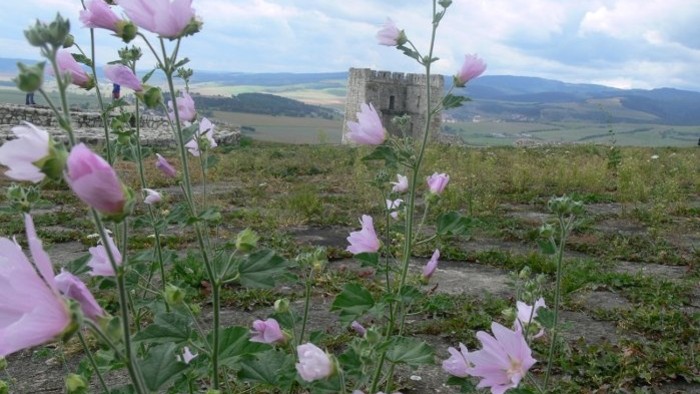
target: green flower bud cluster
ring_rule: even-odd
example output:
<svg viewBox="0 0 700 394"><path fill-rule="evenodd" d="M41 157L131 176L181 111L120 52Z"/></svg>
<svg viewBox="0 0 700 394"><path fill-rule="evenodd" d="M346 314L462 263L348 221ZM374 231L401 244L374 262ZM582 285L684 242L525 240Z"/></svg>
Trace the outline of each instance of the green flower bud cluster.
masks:
<svg viewBox="0 0 700 394"><path fill-rule="evenodd" d="M50 47L56 49L63 47L69 42L70 23L68 19L64 19L60 14L57 14L55 20L47 25L46 23L37 20L34 26L24 31L25 36L30 44L33 46L45 48Z"/></svg>

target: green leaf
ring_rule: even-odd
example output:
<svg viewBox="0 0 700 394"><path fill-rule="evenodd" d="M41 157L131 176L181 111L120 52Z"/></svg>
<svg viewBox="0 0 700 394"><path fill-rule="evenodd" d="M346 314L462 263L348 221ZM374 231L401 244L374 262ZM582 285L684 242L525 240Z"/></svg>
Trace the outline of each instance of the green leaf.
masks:
<svg viewBox="0 0 700 394"><path fill-rule="evenodd" d="M551 239L538 239L537 242L542 253L546 255L553 255L557 252L557 248L553 240Z"/></svg>
<svg viewBox="0 0 700 394"><path fill-rule="evenodd" d="M155 68L144 75L141 80L144 85L151 77L156 70Z"/></svg>
<svg viewBox="0 0 700 394"><path fill-rule="evenodd" d="M550 330L554 329L554 311L550 309L546 308L541 308L537 310L537 316L534 320L540 324L546 329Z"/></svg>
<svg viewBox="0 0 700 394"><path fill-rule="evenodd" d="M92 60L84 55L76 53L71 53L72 57L79 63L81 63L87 65L88 67L92 67Z"/></svg>
<svg viewBox="0 0 700 394"><path fill-rule="evenodd" d="M473 221L470 217L466 217L457 212L453 211L452 212L444 213L439 216L437 222L437 233L440 235L467 235L473 225Z"/></svg>
<svg viewBox="0 0 700 394"><path fill-rule="evenodd" d="M251 360L247 360L241 364L241 369L237 375L242 381L261 383L276 387L280 392L286 392L294 380L296 372L294 366L295 359L293 355L274 349L270 349L257 355L255 359Z"/></svg>
<svg viewBox="0 0 700 394"><path fill-rule="evenodd" d="M428 344L415 338L401 337L395 337L386 354L387 359L392 362L402 364L406 364L410 366L417 366L427 364L432 364L434 361L434 356L433 351Z"/></svg>
<svg viewBox="0 0 700 394"><path fill-rule="evenodd" d="M176 345L172 343L167 343L151 347L145 359L139 362L142 373L144 378L144 382L149 390L156 391L171 379L186 369L187 365L179 361L176 356Z"/></svg>
<svg viewBox="0 0 700 394"><path fill-rule="evenodd" d="M359 253L353 257L360 262L362 267L367 267L365 266L373 267L377 267L379 264L379 253Z"/></svg>
<svg viewBox="0 0 700 394"><path fill-rule="evenodd" d="M389 146L385 145L379 145L368 155L362 158L363 161L379 161L383 160L386 166L391 167L396 167L398 162L398 158L395 153L393 149Z"/></svg>
<svg viewBox="0 0 700 394"><path fill-rule="evenodd" d="M462 103L470 100L466 97L449 94L443 98L443 103L442 101L443 109L444 110L460 107Z"/></svg>
<svg viewBox="0 0 700 394"><path fill-rule="evenodd" d="M143 330L137 333L134 338L134 342L148 341L151 343L170 343L177 344L186 342L192 335L191 323L189 318L175 313L165 313L156 315L154 322Z"/></svg>
<svg viewBox="0 0 700 394"><path fill-rule="evenodd" d="M454 376L450 376L446 383L447 385L458 386L460 387L460 393L472 393L476 392L476 385L472 382L470 378L466 378Z"/></svg>
<svg viewBox="0 0 700 394"><path fill-rule="evenodd" d="M288 265L288 262L271 250L261 250L249 256L241 262L238 268L240 284L247 287L270 288L274 286L276 277L282 274Z"/></svg>
<svg viewBox="0 0 700 394"><path fill-rule="evenodd" d="M77 276L83 274L87 273L90 269L87 264L91 257L90 253L80 257L70 262L66 266L66 270Z"/></svg>
<svg viewBox="0 0 700 394"><path fill-rule="evenodd" d="M215 167L219 160L218 156L210 155L208 155L207 158L205 165L204 165L207 169Z"/></svg>
<svg viewBox="0 0 700 394"><path fill-rule="evenodd" d="M221 330L219 341L219 359L222 364L233 368L240 362L242 357L258 353L270 349L270 345L250 341L250 331L248 327L232 326ZM213 335L209 333L208 338L209 343L213 345Z"/></svg>
<svg viewBox="0 0 700 394"><path fill-rule="evenodd" d="M358 283L350 283L345 286L343 290L335 299L331 307L331 311L339 311L339 318L343 324L347 324L358 318L374 306L375 302L370 292Z"/></svg>

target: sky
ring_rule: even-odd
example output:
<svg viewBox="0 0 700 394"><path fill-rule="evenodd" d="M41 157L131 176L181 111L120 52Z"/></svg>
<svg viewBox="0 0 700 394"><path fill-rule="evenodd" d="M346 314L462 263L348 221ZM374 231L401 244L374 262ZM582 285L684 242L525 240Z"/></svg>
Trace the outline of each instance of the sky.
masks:
<svg viewBox="0 0 700 394"><path fill-rule="evenodd" d="M441 59L434 66L434 73L455 74L467 53L476 53L488 63L487 74L533 76L575 83L591 83L623 88L652 88L669 87L700 91L700 0L454 0L438 30L434 54ZM427 52L430 30L431 0L193 0L192 5L204 24L201 32L183 40L180 53L192 60L189 66L195 70L235 72L334 72L356 67L408 72L422 72L421 66L394 48L378 45L375 36L388 16L403 30L421 52ZM51 20L57 11L70 19L76 40L84 48L89 48L89 36L79 21L80 0L22 0L6 5L0 15L0 57L39 59L38 51L26 43L22 32L37 20ZM105 31L97 31L97 63L113 60L123 43ZM147 55L142 62L144 69L154 64L153 57ZM133 43L146 49L145 44L137 39Z"/></svg>

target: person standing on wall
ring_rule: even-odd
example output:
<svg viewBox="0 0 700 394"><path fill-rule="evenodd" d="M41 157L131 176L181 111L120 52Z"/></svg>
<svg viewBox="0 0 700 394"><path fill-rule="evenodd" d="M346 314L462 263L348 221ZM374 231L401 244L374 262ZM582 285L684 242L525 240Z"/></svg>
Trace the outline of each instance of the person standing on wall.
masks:
<svg viewBox="0 0 700 394"><path fill-rule="evenodd" d="M28 105L34 105L36 104L34 100L34 93L33 91L27 93L25 99L25 104Z"/></svg>
<svg viewBox="0 0 700 394"><path fill-rule="evenodd" d="M113 85L112 96L113 100L118 100L120 97L120 85L115 83Z"/></svg>

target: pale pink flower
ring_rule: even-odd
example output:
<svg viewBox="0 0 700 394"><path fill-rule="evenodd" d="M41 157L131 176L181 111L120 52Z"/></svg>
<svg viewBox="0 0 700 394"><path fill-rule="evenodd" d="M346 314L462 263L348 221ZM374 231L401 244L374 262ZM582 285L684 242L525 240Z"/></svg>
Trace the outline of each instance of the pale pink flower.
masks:
<svg viewBox="0 0 700 394"><path fill-rule="evenodd" d="M360 222L363 228L359 231L351 232L347 239L350 244L346 249L348 251L354 254L367 253L373 253L378 251L381 245L373 226L373 220L371 216L367 215L362 215Z"/></svg>
<svg viewBox="0 0 700 394"><path fill-rule="evenodd" d="M139 27L167 38L176 38L184 34L186 28L195 17L195 11L191 6L192 0L116 0L116 3L123 8L127 16Z"/></svg>
<svg viewBox="0 0 700 394"><path fill-rule="evenodd" d="M68 50L62 49L56 53L56 60L59 71L62 74L66 74L70 75L72 83L88 90L94 86L94 81L93 79L74 58ZM49 68L49 73L53 75L53 68Z"/></svg>
<svg viewBox="0 0 700 394"><path fill-rule="evenodd" d="M162 197L160 193L152 189L146 188L142 189L147 193L147 195L144 200L144 203L150 205L156 204L162 201Z"/></svg>
<svg viewBox="0 0 700 394"><path fill-rule="evenodd" d="M474 366L468 373L472 376L482 378L476 388L491 387L491 394L502 394L509 389L517 387L529 369L536 361L532 356L531 351L520 329L513 331L493 321L492 326L493 337L482 330L475 334L482 344L483 349L470 353L467 360Z"/></svg>
<svg viewBox="0 0 700 394"><path fill-rule="evenodd" d="M518 329L524 331L524 326L531 324L538 315L538 308L546 308L545 300L543 298L539 298L539 299L535 301L534 307L520 301L516 301L517 315L516 319L514 323L514 329ZM543 327L538 333L533 336L533 338L538 338L545 334Z"/></svg>
<svg viewBox="0 0 700 394"><path fill-rule="evenodd" d="M404 175L397 174L397 182L391 182L391 184L395 186L392 187L392 192L401 193L403 193L407 191L409 186L407 176L402 176Z"/></svg>
<svg viewBox="0 0 700 394"><path fill-rule="evenodd" d="M458 87L464 87L466 83L475 78L481 75L485 70L487 66L485 62L475 54L473 55L466 55L465 60L462 66L457 75L455 75L455 85Z"/></svg>
<svg viewBox="0 0 700 394"><path fill-rule="evenodd" d="M431 258L424 267L423 270L422 274L424 279L429 279L434 273L437 268L438 264L438 260L440 256L440 250L436 249L433 254Z"/></svg>
<svg viewBox="0 0 700 394"><path fill-rule="evenodd" d="M78 302L84 315L90 319L95 320L105 315L103 310L85 284L78 277L67 271L61 269L61 273L54 278L58 289L65 296Z"/></svg>
<svg viewBox="0 0 700 394"><path fill-rule="evenodd" d="M185 121L190 122L194 120L196 115L195 105L194 101L188 93L184 91L181 91L181 96L175 99L177 107L180 122ZM175 115L173 107L173 103L171 99L168 103L168 106L170 109L169 115L171 119L175 120Z"/></svg>
<svg viewBox="0 0 700 394"><path fill-rule="evenodd" d="M449 175L443 173L437 174L439 173L435 173L428 177L427 182L430 192L437 195L442 194L450 179Z"/></svg>
<svg viewBox="0 0 700 394"><path fill-rule="evenodd" d="M183 353L180 355L176 355L176 359L180 362L182 362L186 364L190 363L192 359L196 358L198 356L197 354L193 354L189 348L190 347L185 346L183 349Z"/></svg>
<svg viewBox="0 0 700 394"><path fill-rule="evenodd" d="M165 176L172 178L176 177L177 173L176 169L162 156L160 154L156 154L157 159L156 164L156 168L160 170Z"/></svg>
<svg viewBox="0 0 700 394"><path fill-rule="evenodd" d="M252 335L250 339L251 342L257 342L270 344L277 343L284 343L286 340L285 336L276 320L271 318L264 321L262 320L255 320L253 323L253 328L251 332Z"/></svg>
<svg viewBox="0 0 700 394"><path fill-rule="evenodd" d="M458 377L466 377L472 374L471 373L472 365L469 360L470 352L469 354L467 347L463 344L459 343L460 351L450 346L447 351L451 354L451 357L443 361L442 366L443 370L452 375Z"/></svg>
<svg viewBox="0 0 700 394"><path fill-rule="evenodd" d="M210 149L218 146L213 136L214 132L214 124L206 118L202 118L199 124L199 128L191 140L186 143L185 146L192 155L196 157L200 156L201 150L205 147L199 146L202 144L206 144ZM206 138L206 142L202 140Z"/></svg>
<svg viewBox="0 0 700 394"><path fill-rule="evenodd" d="M390 216L395 220L397 220L399 216L399 212L398 210L403 201L402 199L391 200L387 199L386 202L387 210L391 211L390 212Z"/></svg>
<svg viewBox="0 0 700 394"><path fill-rule="evenodd" d="M6 142L0 147L0 163L10 169L4 173L9 177L16 180L25 181L29 181L37 183L44 179L45 175L36 164L49 155L49 135L47 131L38 128L34 125L25 121L25 125L12 127L12 131L17 138Z"/></svg>
<svg viewBox="0 0 700 394"><path fill-rule="evenodd" d="M393 20L388 17L382 28L378 32L376 36L377 40L380 45L391 46L396 46L402 44L402 33L397 27Z"/></svg>
<svg viewBox="0 0 700 394"><path fill-rule="evenodd" d="M363 103L361 106L361 112L357 113L358 122L348 121L347 125L350 130L347 134L347 138L356 143L363 145L379 145L386 139L386 131L382 125L381 120L377 112L371 103L368 105Z"/></svg>
<svg viewBox="0 0 700 394"><path fill-rule="evenodd" d="M31 254L36 270L16 243L6 238L0 238L0 357L4 357L22 349L28 348L48 342L60 336L71 324L69 308L65 300L59 293L54 278L52 263L43 248L41 242L37 237L31 216L25 213L25 226Z"/></svg>
<svg viewBox="0 0 700 394"><path fill-rule="evenodd" d="M101 213L108 215L122 214L126 208L127 198L124 188L115 171L102 157L92 152L88 147L81 143L73 147L67 159L65 178L69 186L80 199Z"/></svg>
<svg viewBox="0 0 700 394"><path fill-rule="evenodd" d="M118 23L123 21L118 17L104 0L90 0L85 3L85 9L80 11L80 15L79 18L85 27L90 28L104 28L116 32Z"/></svg>
<svg viewBox="0 0 700 394"><path fill-rule="evenodd" d="M86 264L92 269L89 274L93 276L115 276L116 274L110 261L106 250L104 244L100 244L96 246L88 249L91 256L90 260ZM108 234L107 236L108 246L109 246L117 266L122 265L122 257L120 252L113 240Z"/></svg>
<svg viewBox="0 0 700 394"><path fill-rule="evenodd" d="M328 377L333 373L334 369L333 363L329 356L322 350L310 342L302 345L297 346L298 363L296 363L296 370L304 381L310 382Z"/></svg>
<svg viewBox="0 0 700 394"><path fill-rule="evenodd" d="M353 321L350 326L353 330L359 334L359 335L364 336L366 332L366 329L357 321Z"/></svg>
<svg viewBox="0 0 700 394"><path fill-rule="evenodd" d="M131 69L129 67L122 64L109 64L104 66L104 75L112 82L131 89L139 93L143 88L141 82Z"/></svg>

